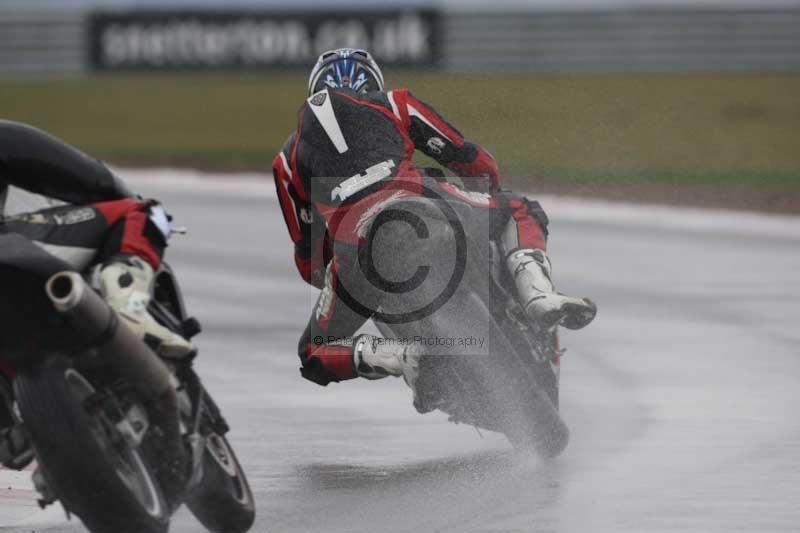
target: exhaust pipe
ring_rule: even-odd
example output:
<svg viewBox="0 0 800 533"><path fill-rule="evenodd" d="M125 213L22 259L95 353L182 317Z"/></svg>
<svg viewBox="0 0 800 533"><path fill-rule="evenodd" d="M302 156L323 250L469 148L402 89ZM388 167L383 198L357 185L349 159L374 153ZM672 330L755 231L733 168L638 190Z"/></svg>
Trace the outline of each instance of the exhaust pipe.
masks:
<svg viewBox="0 0 800 533"><path fill-rule="evenodd" d="M176 391L172 383L172 375L166 366L147 345L120 320L116 312L74 272L65 271L53 275L46 283L46 293L57 311L68 318L70 323L89 345L97 349L100 356L117 375L131 379L150 415L152 424L159 427L163 438L153 441L153 451L156 459L151 466L159 481L170 508L174 510L179 505L189 477L189 461L182 440Z"/></svg>
<svg viewBox="0 0 800 533"><path fill-rule="evenodd" d="M174 396L174 389L171 383L171 374L166 366L139 337L130 330L119 318L117 314L100 296L87 286L82 277L74 272L64 271L54 275L46 282L45 291L57 311L68 318L69 322L86 342L97 349L100 355L118 375L130 378L145 401L169 395Z"/></svg>

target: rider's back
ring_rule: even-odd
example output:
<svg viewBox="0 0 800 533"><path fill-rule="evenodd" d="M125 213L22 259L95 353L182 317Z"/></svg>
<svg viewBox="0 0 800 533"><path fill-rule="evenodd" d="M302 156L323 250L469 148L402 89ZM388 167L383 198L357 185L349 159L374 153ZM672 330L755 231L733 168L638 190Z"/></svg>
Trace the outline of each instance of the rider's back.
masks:
<svg viewBox="0 0 800 533"><path fill-rule="evenodd" d="M385 92L375 91L360 95L350 89L327 89L310 97L301 107L295 141L297 167L310 195L313 200L329 204L336 200L335 189L349 179L376 165L386 163L392 168L392 175L396 175L402 161L410 156L414 147L394 118L390 102Z"/></svg>

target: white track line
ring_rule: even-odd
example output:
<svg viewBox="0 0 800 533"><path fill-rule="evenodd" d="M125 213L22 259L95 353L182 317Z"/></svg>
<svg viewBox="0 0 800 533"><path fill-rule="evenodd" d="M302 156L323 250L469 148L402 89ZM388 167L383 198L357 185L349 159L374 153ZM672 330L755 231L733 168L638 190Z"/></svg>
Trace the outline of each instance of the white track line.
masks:
<svg viewBox="0 0 800 533"><path fill-rule="evenodd" d="M683 230L692 232L730 234L787 238L800 240L800 216L768 214L728 209L714 208L683 207L649 204L642 204L550 195L528 196L539 200L547 213L555 220L601 223Z"/></svg>
<svg viewBox="0 0 800 533"><path fill-rule="evenodd" d="M530 193L529 197L538 199L553 220L614 224L662 228L698 232L780 237L800 240L800 216L776 215L726 209L665 206L579 198L567 196L541 195ZM114 169L135 188L142 187L158 190L268 198L276 196L271 174L241 173L226 174L166 168L148 169Z"/></svg>
<svg viewBox="0 0 800 533"><path fill-rule="evenodd" d="M164 168L140 169L127 169L113 168L114 172L135 188L140 187L151 187L171 191L185 191L189 193L210 193L237 196L271 198L276 196L275 188L271 173L215 173L184 169Z"/></svg>

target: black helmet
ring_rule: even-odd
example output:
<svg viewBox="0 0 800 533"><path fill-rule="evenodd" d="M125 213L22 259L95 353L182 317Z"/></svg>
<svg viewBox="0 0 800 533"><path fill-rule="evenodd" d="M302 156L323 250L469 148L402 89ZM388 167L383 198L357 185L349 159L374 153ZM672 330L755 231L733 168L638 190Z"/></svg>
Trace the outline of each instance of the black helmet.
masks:
<svg viewBox="0 0 800 533"><path fill-rule="evenodd" d="M384 87L383 76L379 67L370 54L364 50L347 48L342 48L325 52L321 54L309 77L308 89L310 95L320 91L326 87L349 88L359 93L370 91L382 91Z"/></svg>

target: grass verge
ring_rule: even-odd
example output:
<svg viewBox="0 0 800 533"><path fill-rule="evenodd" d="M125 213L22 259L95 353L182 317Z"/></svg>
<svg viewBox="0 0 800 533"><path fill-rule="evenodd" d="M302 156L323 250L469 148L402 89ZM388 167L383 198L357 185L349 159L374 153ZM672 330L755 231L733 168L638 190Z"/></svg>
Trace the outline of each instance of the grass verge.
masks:
<svg viewBox="0 0 800 533"><path fill-rule="evenodd" d="M800 76L740 74L568 75L470 76L401 72L388 74L392 86L406 86L437 109L471 139L487 147L496 156L511 184L601 193L607 188L643 188L723 191L727 189L770 195L797 195L800 190ZM189 75L94 76L88 79L0 81L0 117L27 122L51 132L94 155L113 162L138 165L168 164L221 169L268 169L274 155L294 126L296 111L305 94L305 77L295 74L251 76Z"/></svg>

